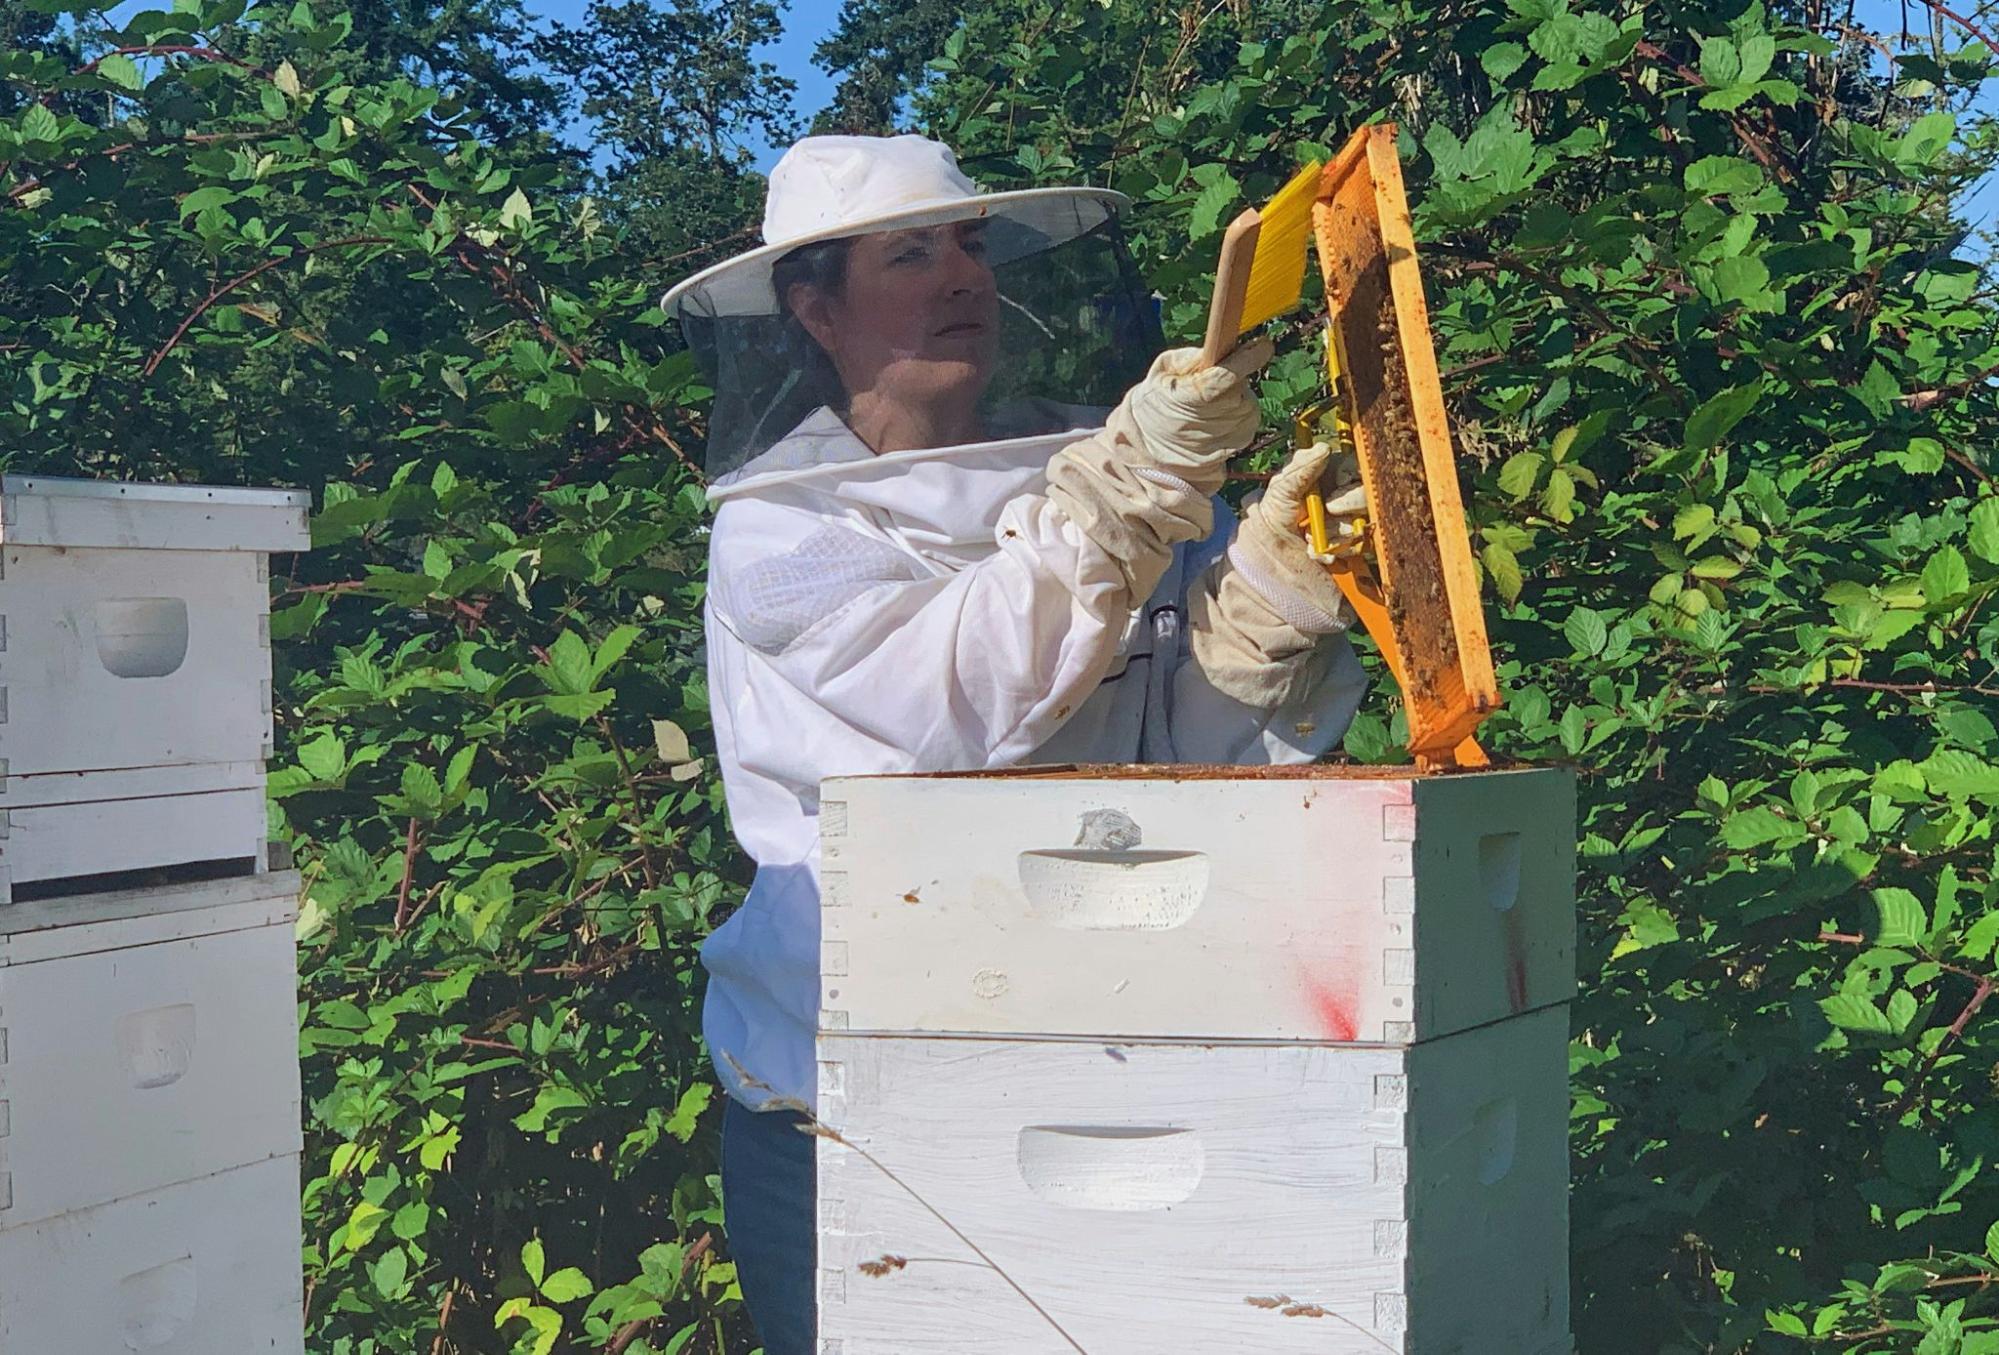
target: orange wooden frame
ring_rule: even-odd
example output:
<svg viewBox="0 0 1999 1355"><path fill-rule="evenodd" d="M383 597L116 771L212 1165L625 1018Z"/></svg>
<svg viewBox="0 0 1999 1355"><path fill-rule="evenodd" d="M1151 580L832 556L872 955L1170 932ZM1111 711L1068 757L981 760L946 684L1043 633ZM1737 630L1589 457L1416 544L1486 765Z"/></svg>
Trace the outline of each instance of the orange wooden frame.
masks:
<svg viewBox="0 0 1999 1355"><path fill-rule="evenodd" d="M1411 752L1423 767L1484 766L1489 761L1472 736L1480 722L1502 704L1493 668L1397 150L1394 124L1361 128L1323 171L1313 211L1313 231L1330 313L1329 356L1366 491L1370 561L1362 555L1344 557L1330 567L1362 624L1379 646L1404 695Z"/></svg>

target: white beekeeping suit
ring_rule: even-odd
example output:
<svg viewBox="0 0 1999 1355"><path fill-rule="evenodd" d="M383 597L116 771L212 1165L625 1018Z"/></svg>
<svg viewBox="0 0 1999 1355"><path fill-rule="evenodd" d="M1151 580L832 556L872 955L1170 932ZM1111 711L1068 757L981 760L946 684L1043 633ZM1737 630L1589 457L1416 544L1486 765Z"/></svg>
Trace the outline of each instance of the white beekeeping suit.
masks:
<svg viewBox="0 0 1999 1355"><path fill-rule="evenodd" d="M1073 246L1102 245L1118 204L1107 193L975 195L943 148L917 139L809 138L774 173L766 250L697 277L668 297L717 382L713 499L707 623L711 703L733 830L758 867L746 904L707 941L706 1035L726 1089L749 1107L813 1101L819 942L818 784L827 776L990 769L1032 762L1308 763L1336 746L1362 694L1362 672L1344 637L1344 606L1283 519L1325 459L1296 462L1267 499L1284 502L1237 525L1212 497L1228 455L1248 442L1257 418L1244 378L1258 356L1210 369L1184 351L1163 356L1110 413L1066 402L1097 393L1055 388L1071 353L1094 338L1102 366L1116 367L1104 338L1122 323L1096 290L1080 300L1034 290L1080 277ZM905 294L939 307L928 329L844 311L864 263L839 263L848 273L772 275L769 259L883 213L897 233L864 256L888 290L923 268L945 279ZM869 394L899 381L938 408L935 391L959 378L979 403L978 436L900 446L901 412ZM799 342L803 328L831 355L844 391L810 366L820 351ZM1029 224L1030 250L1002 231L1010 211ZM1025 370L1047 378L1041 389L1007 381ZM785 227L786 203L818 215ZM999 342L980 335L1014 320L1028 316Z"/></svg>
<svg viewBox="0 0 1999 1355"><path fill-rule="evenodd" d="M1151 596L1133 606L1116 561L1080 530L1047 495L1046 465L1077 433L969 447L908 459L874 457L827 415L819 432L828 462L809 470L752 477L722 501L711 542L708 617L710 693L732 824L759 871L747 902L703 948L711 978L704 1026L727 1088L753 1106L776 1094L812 1103L812 1038L818 1002L818 784L824 776L999 768L1027 762L1204 762L1254 764L1309 762L1336 746L1361 696L1363 675L1342 637L1299 654L1293 698L1259 709L1219 691L1187 646L1189 592L1212 599L1231 525L1224 516L1209 540L1179 546ZM772 1090L744 1086L743 1070Z"/></svg>

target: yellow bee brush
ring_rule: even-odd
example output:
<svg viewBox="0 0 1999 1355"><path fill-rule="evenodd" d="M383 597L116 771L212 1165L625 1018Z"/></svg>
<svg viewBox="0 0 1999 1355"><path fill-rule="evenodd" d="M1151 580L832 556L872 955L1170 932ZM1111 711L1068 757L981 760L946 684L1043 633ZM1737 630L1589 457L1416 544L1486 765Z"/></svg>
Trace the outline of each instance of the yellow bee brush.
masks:
<svg viewBox="0 0 1999 1355"><path fill-rule="evenodd" d="M1312 232L1312 211L1323 166L1316 161L1303 167L1263 208L1246 210L1225 231L1203 350L1204 357L1212 364L1227 356L1242 334L1293 308L1301 298Z"/></svg>

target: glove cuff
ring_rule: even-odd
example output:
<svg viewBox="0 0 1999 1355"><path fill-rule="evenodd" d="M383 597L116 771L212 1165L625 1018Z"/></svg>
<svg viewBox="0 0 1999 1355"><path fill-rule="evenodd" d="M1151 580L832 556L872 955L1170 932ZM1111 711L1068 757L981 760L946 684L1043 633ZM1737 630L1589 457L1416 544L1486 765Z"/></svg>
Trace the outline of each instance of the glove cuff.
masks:
<svg viewBox="0 0 1999 1355"><path fill-rule="evenodd" d="M1352 619L1343 605L1339 613L1329 611L1282 582L1282 576L1265 568L1258 557L1261 553L1251 549L1239 535L1227 551L1229 562L1245 583L1263 599L1283 622L1307 636L1316 638L1344 632Z"/></svg>

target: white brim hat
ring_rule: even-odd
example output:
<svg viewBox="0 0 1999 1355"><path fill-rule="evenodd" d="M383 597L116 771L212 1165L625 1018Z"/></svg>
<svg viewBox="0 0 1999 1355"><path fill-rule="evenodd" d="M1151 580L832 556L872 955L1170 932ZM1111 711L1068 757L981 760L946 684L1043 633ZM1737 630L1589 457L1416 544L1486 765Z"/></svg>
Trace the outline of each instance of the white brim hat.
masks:
<svg viewBox="0 0 1999 1355"><path fill-rule="evenodd" d="M1113 191L1087 188L1047 188L983 194L961 171L950 148L921 136L889 137L823 136L805 138L790 148L771 172L762 234L766 244L690 276L665 293L660 305L669 315L690 311L709 316L773 314L779 309L771 278L775 263L803 245L872 233L987 219L1019 225L1034 248L1051 248L1089 232L1129 207L1129 198ZM1027 251L1016 244L1013 257Z"/></svg>

